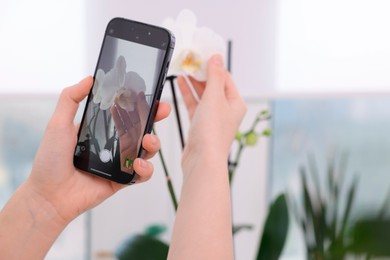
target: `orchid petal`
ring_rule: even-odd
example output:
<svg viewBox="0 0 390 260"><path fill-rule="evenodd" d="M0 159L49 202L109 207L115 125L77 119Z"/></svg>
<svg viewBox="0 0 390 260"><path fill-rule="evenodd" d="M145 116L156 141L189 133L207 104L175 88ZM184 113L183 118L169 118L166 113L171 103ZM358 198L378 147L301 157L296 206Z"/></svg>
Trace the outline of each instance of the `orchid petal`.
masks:
<svg viewBox="0 0 390 260"><path fill-rule="evenodd" d="M119 106L127 111L134 111L135 105L137 101L137 96L135 92L132 90L123 88L119 90L117 94L117 101L116 101L119 105Z"/></svg>
<svg viewBox="0 0 390 260"><path fill-rule="evenodd" d="M135 108L137 100L137 96L140 92L144 92L146 91L146 87L145 82L142 77L141 77L135 72L127 72L125 76L125 81L123 87L118 90L116 94L117 98L116 100L120 107L128 111L133 111Z"/></svg>
<svg viewBox="0 0 390 260"><path fill-rule="evenodd" d="M183 43L183 48L188 48L191 44L193 40L193 34L196 29L196 27L197 19L195 15L192 11L185 9L180 12L177 18L176 25L179 35L180 33L179 38L181 42L182 45Z"/></svg>
<svg viewBox="0 0 390 260"><path fill-rule="evenodd" d="M136 93L137 94L141 92L145 92L146 91L146 87L144 79L141 77L135 72L129 71L131 72L127 72L125 76L125 82L123 86L123 88L130 89Z"/></svg>
<svg viewBox="0 0 390 260"><path fill-rule="evenodd" d="M104 81L105 73L102 69L99 69L96 74L95 79L94 86L92 90L93 96L93 101L96 105L97 104L101 102L101 94L100 92Z"/></svg>
<svg viewBox="0 0 390 260"><path fill-rule="evenodd" d="M164 20L162 23L162 27L166 28L167 29L172 31L176 29L176 27L175 29L176 23L174 19L170 17L169 17L165 19Z"/></svg>
<svg viewBox="0 0 390 260"><path fill-rule="evenodd" d="M222 37L217 34L207 27L198 28L196 25L197 19L194 13L189 10L183 10L178 14L176 21L174 21L170 18L164 21L164 25L170 28L175 35L176 41L176 46L172 56L171 65L168 72L171 76L183 72L191 76L200 81L207 81L207 64L212 55L216 54L220 54L223 58L224 61L226 57L226 44Z"/></svg>
<svg viewBox="0 0 390 260"><path fill-rule="evenodd" d="M124 84L126 71L126 61L124 57L123 56L119 56L116 62L115 68L117 72L118 76L119 84L121 86Z"/></svg>
<svg viewBox="0 0 390 260"><path fill-rule="evenodd" d="M145 81L135 72L126 72L126 61L123 56L119 56L116 61L115 67L106 73L100 69L96 72L95 87L93 90L94 97L93 101L96 103L100 103L100 109L105 110L111 108L117 98L123 108L134 109L137 94L146 91Z"/></svg>
<svg viewBox="0 0 390 260"><path fill-rule="evenodd" d="M105 76L105 78L102 86L100 91L101 99L101 104L100 108L104 110L110 108L112 105L114 101L116 92L120 87L119 82L118 75L117 71L113 70L110 70Z"/></svg>

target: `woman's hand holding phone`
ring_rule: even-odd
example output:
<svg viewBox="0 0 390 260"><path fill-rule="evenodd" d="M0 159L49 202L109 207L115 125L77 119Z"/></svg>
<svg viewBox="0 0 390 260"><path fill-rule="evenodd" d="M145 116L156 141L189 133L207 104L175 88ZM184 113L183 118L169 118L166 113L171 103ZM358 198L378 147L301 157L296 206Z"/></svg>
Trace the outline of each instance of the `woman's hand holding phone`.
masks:
<svg viewBox="0 0 390 260"><path fill-rule="evenodd" d="M54 207L60 218L67 222L76 217L83 212L95 206L120 189L126 186L88 174L84 174L74 167L73 162L73 155L78 128L73 122L79 103L87 96L92 85L92 77L88 77L77 84L64 90L61 95L55 112L50 121L34 162L32 172L27 182L32 192L37 192L43 199ZM148 180L151 176L153 171L153 167L151 163L138 157L133 164L135 169L140 176L136 183ZM143 146L147 151L150 159L160 148L158 137L150 135L146 135L143 139ZM161 102L159 105L156 117L156 121L166 118L170 112L170 108L169 104Z"/></svg>
<svg viewBox="0 0 390 260"><path fill-rule="evenodd" d="M120 189L126 186L93 175L81 173L73 164L73 154L77 139L77 134L79 126L74 124L74 118L80 102L87 96L90 91L93 82L92 77L87 77L79 83L64 90L61 94L55 112L50 120L37 153L30 176L18 189L0 212L0 259L43 259L53 243L69 222L87 210L97 205ZM134 168L140 176L137 182L146 181L151 177L153 170L152 164L144 159L137 158L134 162ZM151 135L145 135L142 142L143 147L148 151L145 159L149 158L155 154L160 148L158 137ZM160 103L156 116L157 121L166 118L170 111L170 106L166 103Z"/></svg>
<svg viewBox="0 0 390 260"><path fill-rule="evenodd" d="M49 122L34 161L30 176L17 190L0 212L0 259L43 259L48 251L63 229L75 218L87 210L93 208L127 184L143 182L152 177L153 165L146 160L155 155L160 148L159 138L150 134L153 123L167 117L170 111L170 105L159 101L167 69L174 45L174 37L166 30L158 27L120 18L114 18L107 27L94 79L87 77L79 83L64 90L61 94L55 111ZM86 110L85 109L81 125L75 125L74 120L79 104L89 94ZM137 95L142 99L134 101ZM93 83L95 87L91 90Z"/></svg>

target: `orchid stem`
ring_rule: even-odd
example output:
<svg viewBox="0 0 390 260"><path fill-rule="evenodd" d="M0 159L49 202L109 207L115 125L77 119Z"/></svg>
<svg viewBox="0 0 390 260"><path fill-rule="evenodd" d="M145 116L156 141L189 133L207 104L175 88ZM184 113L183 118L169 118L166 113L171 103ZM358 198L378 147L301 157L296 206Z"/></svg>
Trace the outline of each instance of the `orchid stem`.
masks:
<svg viewBox="0 0 390 260"><path fill-rule="evenodd" d="M229 159L228 163L229 181L230 185L232 185L233 179L239 162L242 154L243 149L246 147L244 139L241 139L239 145L234 161L232 163ZM263 112L260 112L256 117L251 127L244 135L245 136L249 135L250 133L254 132L258 124L262 121L269 120L270 116L267 114L263 114Z"/></svg>
<svg viewBox="0 0 390 260"><path fill-rule="evenodd" d="M176 197L171 179L167 168L163 154L161 148L160 148L158 152L162 164L166 179L168 188L170 194L171 200L173 204L176 213L178 206L177 197ZM153 132L156 136L157 134L154 128L153 127Z"/></svg>
<svg viewBox="0 0 390 260"><path fill-rule="evenodd" d="M228 170L229 168L229 184L231 185L233 181L233 179L236 169L238 165L238 163L241 157L242 151L243 150L245 146L244 146L243 142L240 142L240 143L236 156L235 160L232 162L229 161Z"/></svg>
<svg viewBox="0 0 390 260"><path fill-rule="evenodd" d="M106 110L103 110L103 117L104 121L105 131L106 142L108 142L109 137L108 136L108 130L109 126L108 125L107 114Z"/></svg>
<svg viewBox="0 0 390 260"><path fill-rule="evenodd" d="M97 109L96 115L94 120L92 136L91 136L95 145L95 149L98 156L100 152L100 147L98 142L95 140L97 140L96 137L96 127L98 118L100 111L100 109Z"/></svg>
<svg viewBox="0 0 390 260"><path fill-rule="evenodd" d="M184 149L185 144L181 121L179 108L178 107L177 97L174 84L174 79L177 77L173 76L170 76L166 79L170 82L173 98L174 108L178 127L180 138L182 150Z"/></svg>

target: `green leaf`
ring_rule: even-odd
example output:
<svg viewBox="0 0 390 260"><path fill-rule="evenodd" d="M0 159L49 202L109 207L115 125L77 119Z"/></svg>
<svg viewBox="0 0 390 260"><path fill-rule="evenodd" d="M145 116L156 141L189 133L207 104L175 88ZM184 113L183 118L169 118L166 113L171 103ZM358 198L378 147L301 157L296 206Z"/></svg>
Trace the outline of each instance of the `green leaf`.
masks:
<svg viewBox="0 0 390 260"><path fill-rule="evenodd" d="M352 183L348 192L347 203L342 219L342 223L341 225L340 232L339 236L342 237L345 235L345 230L346 232L347 225L352 207L353 201L354 203L355 194L358 182L358 180L356 176L354 180Z"/></svg>
<svg viewBox="0 0 390 260"><path fill-rule="evenodd" d="M324 234L322 224L322 218L321 214L317 214L319 213L314 210L314 203L317 201L320 203L322 203L318 200L312 200L313 199L310 195L307 181L305 168L302 167L300 173L301 171L301 178L303 187L304 197L303 195L306 216L308 221L312 220L311 221L313 227L315 242L315 249L318 254L322 254L323 252L324 239Z"/></svg>
<svg viewBox="0 0 390 260"><path fill-rule="evenodd" d="M327 234L330 240L332 241L336 239L337 226L338 206L338 190L336 181L335 160L332 158L328 163L327 169L328 191L328 195L329 197L327 203L330 214L329 224L327 228Z"/></svg>
<svg viewBox="0 0 390 260"><path fill-rule="evenodd" d="M115 255L118 260L166 260L167 258L169 247L167 244L153 237L146 235L134 235L124 242L116 251Z"/></svg>
<svg viewBox="0 0 390 260"><path fill-rule="evenodd" d="M158 224L154 224L149 226L145 229L144 234L152 237L156 237L165 232L166 231L166 227L163 225Z"/></svg>
<svg viewBox="0 0 390 260"><path fill-rule="evenodd" d="M309 170L315 186L315 191L317 196L317 200L320 201L321 199L321 188L319 176L319 172L318 172L316 160L314 155L310 153L309 155L308 153L308 160Z"/></svg>
<svg viewBox="0 0 390 260"><path fill-rule="evenodd" d="M289 222L288 207L287 209L286 195L281 193L271 205L265 224L259 248L258 254L256 260L269 260L278 259L282 252L286 239L288 231Z"/></svg>

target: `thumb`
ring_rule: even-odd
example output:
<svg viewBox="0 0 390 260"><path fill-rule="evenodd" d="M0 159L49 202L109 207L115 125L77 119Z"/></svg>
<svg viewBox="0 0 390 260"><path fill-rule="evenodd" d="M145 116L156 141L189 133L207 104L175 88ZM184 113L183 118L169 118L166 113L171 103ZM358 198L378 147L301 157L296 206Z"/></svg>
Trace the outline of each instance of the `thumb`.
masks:
<svg viewBox="0 0 390 260"><path fill-rule="evenodd" d="M93 79L89 76L84 79L77 84L73 86L65 88L62 92L59 98L54 114L52 118L53 120L61 122L65 124L73 123L74 118L78 108L79 103L87 96L90 90L93 83Z"/></svg>
<svg viewBox="0 0 390 260"><path fill-rule="evenodd" d="M224 92L226 77L226 71L223 65L223 61L221 56L219 55L215 55L210 58L210 60L208 64L208 79L206 83L206 87L204 93L205 96L219 97L224 97L225 93Z"/></svg>

